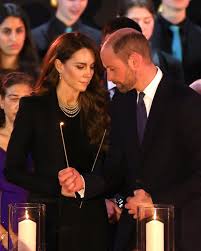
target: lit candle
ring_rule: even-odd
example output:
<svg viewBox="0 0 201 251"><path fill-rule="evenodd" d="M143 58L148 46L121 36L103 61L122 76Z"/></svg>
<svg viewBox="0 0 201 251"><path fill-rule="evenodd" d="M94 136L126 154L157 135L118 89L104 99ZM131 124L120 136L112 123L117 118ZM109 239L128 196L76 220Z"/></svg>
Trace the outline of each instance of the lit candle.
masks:
<svg viewBox="0 0 201 251"><path fill-rule="evenodd" d="M64 124L64 122L60 122L60 129L61 135L63 146L65 156L66 162L66 167L69 167L68 157L67 154L66 147L63 134L63 129L62 128Z"/></svg>
<svg viewBox="0 0 201 251"><path fill-rule="evenodd" d="M154 213L154 219L147 223L146 224L146 251L164 251L164 223L156 219L156 210Z"/></svg>
<svg viewBox="0 0 201 251"><path fill-rule="evenodd" d="M25 212L25 219L19 222L18 225L18 251L36 251L36 222L33 221L29 219L29 216L27 210Z"/></svg>

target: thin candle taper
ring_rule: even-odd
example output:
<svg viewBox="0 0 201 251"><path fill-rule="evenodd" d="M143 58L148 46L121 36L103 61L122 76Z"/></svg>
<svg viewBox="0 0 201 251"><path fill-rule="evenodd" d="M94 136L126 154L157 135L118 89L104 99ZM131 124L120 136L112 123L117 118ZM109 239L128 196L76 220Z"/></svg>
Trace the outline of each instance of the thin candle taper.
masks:
<svg viewBox="0 0 201 251"><path fill-rule="evenodd" d="M99 155L100 151L102 147L103 142L106 134L106 129L105 129L100 143L96 156L92 167L91 172L93 172L95 166ZM80 205L80 209L82 207L83 201L81 201Z"/></svg>
<svg viewBox="0 0 201 251"><path fill-rule="evenodd" d="M65 143L63 135L63 131L62 127L64 124L64 122L60 122L60 129L61 135L63 146L65 156L66 162L66 167L69 167L69 164L67 155Z"/></svg>

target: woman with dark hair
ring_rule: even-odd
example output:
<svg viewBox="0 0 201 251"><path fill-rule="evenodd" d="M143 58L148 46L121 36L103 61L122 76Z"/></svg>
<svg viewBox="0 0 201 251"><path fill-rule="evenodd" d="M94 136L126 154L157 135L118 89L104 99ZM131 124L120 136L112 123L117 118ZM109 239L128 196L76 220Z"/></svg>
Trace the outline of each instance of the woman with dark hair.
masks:
<svg viewBox="0 0 201 251"><path fill-rule="evenodd" d="M10 70L26 72L35 77L37 77L38 69L38 59L36 50L34 45L32 41L31 33L28 20L25 14L21 8L17 5L13 3L1 3L0 6L0 72L8 69Z"/></svg>
<svg viewBox="0 0 201 251"><path fill-rule="evenodd" d="M22 99L21 105L15 123L15 127L9 144L6 168L6 176L11 181L22 186L30 192L30 201L46 203L46 229L47 251L63 250L74 251L86 250L91 251L102 251L107 250L107 229L108 225L106 209L104 199L100 197L89 200L83 200L82 190L75 194L65 194L62 190L58 178L59 171L69 166L74 167L85 177L91 173L100 173L105 153L108 147L106 129L108 128L110 119L107 113L107 94L100 84L100 78L102 74L102 66L99 56L99 52L91 39L81 33L65 33L57 38L53 43L45 56L40 78L36 86L37 96ZM29 175L24 167L25 157L30 153L34 163L34 174Z"/></svg>
<svg viewBox="0 0 201 251"><path fill-rule="evenodd" d="M27 192L23 189L15 185L8 182L3 175L4 165L8 143L13 129L13 125L15 118L19 105L19 101L21 97L31 95L34 82L32 78L28 75L24 73L17 72L13 72L7 74L2 80L0 86L0 206L1 214L0 237L0 250L2 251L7 248L7 240L8 238L6 229L8 229L8 204L12 203L23 202L27 202Z"/></svg>

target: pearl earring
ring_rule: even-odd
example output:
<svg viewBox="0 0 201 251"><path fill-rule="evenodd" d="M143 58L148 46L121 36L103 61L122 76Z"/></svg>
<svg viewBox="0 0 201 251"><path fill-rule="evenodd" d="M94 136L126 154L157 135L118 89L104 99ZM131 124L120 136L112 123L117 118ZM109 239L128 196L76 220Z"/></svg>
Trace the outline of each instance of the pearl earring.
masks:
<svg viewBox="0 0 201 251"><path fill-rule="evenodd" d="M59 74L59 78L61 81L62 77L61 73L59 73Z"/></svg>

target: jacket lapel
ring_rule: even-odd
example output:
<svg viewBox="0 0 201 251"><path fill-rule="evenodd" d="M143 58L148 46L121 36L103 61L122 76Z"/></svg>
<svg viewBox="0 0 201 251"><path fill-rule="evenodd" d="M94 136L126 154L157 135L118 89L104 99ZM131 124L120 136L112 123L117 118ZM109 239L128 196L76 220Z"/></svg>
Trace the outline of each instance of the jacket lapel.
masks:
<svg viewBox="0 0 201 251"><path fill-rule="evenodd" d="M166 111L166 107L169 101L169 94L171 90L171 83L166 80L165 77L163 77L157 89L153 100L146 127L142 144L142 149L143 153L145 153L150 150L150 146L152 142L156 137L161 125L162 125L161 121L163 120L163 116L165 116Z"/></svg>
<svg viewBox="0 0 201 251"><path fill-rule="evenodd" d="M58 170L65 168L65 162L63 146L60 129L60 122L58 114L59 114L59 109L57 97L55 88L52 90L50 92L48 100L49 102L48 108L49 106L48 112L48 116L49 120L47 124L49 128L49 132L51 136L52 140L51 145L52 143L52 147L53 153L55 156L55 158L54 158L57 164L58 168Z"/></svg>

